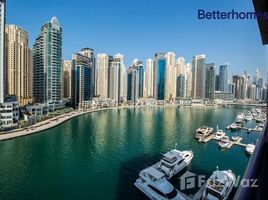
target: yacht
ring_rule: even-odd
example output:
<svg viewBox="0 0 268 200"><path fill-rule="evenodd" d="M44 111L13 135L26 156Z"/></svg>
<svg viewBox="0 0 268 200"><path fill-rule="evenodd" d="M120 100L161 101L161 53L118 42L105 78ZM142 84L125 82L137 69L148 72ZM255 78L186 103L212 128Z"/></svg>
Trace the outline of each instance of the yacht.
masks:
<svg viewBox="0 0 268 200"><path fill-rule="evenodd" d="M215 139L220 140L221 140L224 135L225 137L225 132L222 131L224 130L218 129L215 134L214 137Z"/></svg>
<svg viewBox="0 0 268 200"><path fill-rule="evenodd" d="M239 140L241 137L240 137L236 135L231 137L232 141L236 141L235 142Z"/></svg>
<svg viewBox="0 0 268 200"><path fill-rule="evenodd" d="M245 116L244 113L238 113L237 118L238 119L244 120Z"/></svg>
<svg viewBox="0 0 268 200"><path fill-rule="evenodd" d="M245 118L246 121L251 121L253 118L254 117L250 114L247 114Z"/></svg>
<svg viewBox="0 0 268 200"><path fill-rule="evenodd" d="M238 128L237 124L234 123L230 125L231 132L232 131L239 129Z"/></svg>
<svg viewBox="0 0 268 200"><path fill-rule="evenodd" d="M222 138L218 143L221 148L227 148L230 143L229 137L227 136L223 136Z"/></svg>
<svg viewBox="0 0 268 200"><path fill-rule="evenodd" d="M151 166L165 174L165 176L169 179L176 175L178 173L183 169L189 165L193 158L193 154L194 155L192 151L180 151L176 149L174 149L168 152L163 155L161 161Z"/></svg>
<svg viewBox="0 0 268 200"><path fill-rule="evenodd" d="M201 139L206 137L212 134L212 133L214 129L210 127L204 126L202 127L197 129L196 132L195 137L196 139L200 139L201 137Z"/></svg>
<svg viewBox="0 0 268 200"><path fill-rule="evenodd" d="M246 147L246 152L249 154L253 154L253 153L255 149L255 145L251 144L248 144Z"/></svg>
<svg viewBox="0 0 268 200"><path fill-rule="evenodd" d="M227 200L235 184L236 180L234 173L230 170L224 171L219 171L217 168L217 170L213 172L213 173L207 181L205 187L202 197L203 200Z"/></svg>
<svg viewBox="0 0 268 200"><path fill-rule="evenodd" d="M169 183L165 177L165 174L152 167L148 168L143 170L139 173L139 177L134 184L136 187L148 197L152 200L183 200L185 199L174 187L170 182Z"/></svg>

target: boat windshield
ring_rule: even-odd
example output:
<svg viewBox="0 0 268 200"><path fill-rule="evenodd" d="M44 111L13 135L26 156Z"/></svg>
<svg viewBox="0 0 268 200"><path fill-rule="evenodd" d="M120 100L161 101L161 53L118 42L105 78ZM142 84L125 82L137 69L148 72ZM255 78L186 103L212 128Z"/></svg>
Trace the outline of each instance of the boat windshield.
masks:
<svg viewBox="0 0 268 200"><path fill-rule="evenodd" d="M177 192L175 188L169 193L165 194L168 199L172 199L176 197L177 196Z"/></svg>
<svg viewBox="0 0 268 200"><path fill-rule="evenodd" d="M210 193L210 195L215 197L220 200L223 200L224 199L223 196L222 197L219 193L212 190L208 188L206 190L206 195L207 197Z"/></svg>
<svg viewBox="0 0 268 200"><path fill-rule="evenodd" d="M173 163L178 159L175 157L175 156L171 158L169 157L163 156L163 160L167 162L172 164Z"/></svg>

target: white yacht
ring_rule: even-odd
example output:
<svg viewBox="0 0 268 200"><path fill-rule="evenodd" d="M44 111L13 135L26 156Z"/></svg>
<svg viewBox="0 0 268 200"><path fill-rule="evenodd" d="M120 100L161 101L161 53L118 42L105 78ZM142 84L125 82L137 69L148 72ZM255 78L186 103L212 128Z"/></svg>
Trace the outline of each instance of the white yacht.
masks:
<svg viewBox="0 0 268 200"><path fill-rule="evenodd" d="M238 119L244 120L245 116L244 113L238 113L237 118Z"/></svg>
<svg viewBox="0 0 268 200"><path fill-rule="evenodd" d="M227 136L223 136L222 138L218 143L221 148L227 148L230 143L229 137Z"/></svg>
<svg viewBox="0 0 268 200"><path fill-rule="evenodd" d="M250 114L247 114L245 118L246 121L251 121L253 118L254 117Z"/></svg>
<svg viewBox="0 0 268 200"><path fill-rule="evenodd" d="M246 147L246 152L249 154L253 154L253 153L255 149L255 145L251 144L248 144Z"/></svg>
<svg viewBox="0 0 268 200"><path fill-rule="evenodd" d="M152 167L148 168L143 170L139 173L139 177L134 184L136 187L148 197L152 200L183 200L185 199L174 187L170 182L169 183L165 177L165 174Z"/></svg>
<svg viewBox="0 0 268 200"><path fill-rule="evenodd" d="M232 141L236 141L235 142L241 139L242 138L236 135L235 135L231 137Z"/></svg>
<svg viewBox="0 0 268 200"><path fill-rule="evenodd" d="M183 169L189 165L192 160L194 155L192 151L181 151L174 149L168 152L163 155L161 161L151 166L158 170L164 173L167 178L169 179L176 175L178 173Z"/></svg>
<svg viewBox="0 0 268 200"><path fill-rule="evenodd" d="M197 129L196 131L195 138L199 140L200 138L203 139L208 136L211 135L214 129L210 127L204 126L202 127Z"/></svg>
<svg viewBox="0 0 268 200"><path fill-rule="evenodd" d="M218 140L221 140L224 135L225 137L225 132L223 130L219 129L215 132L214 138Z"/></svg>
<svg viewBox="0 0 268 200"><path fill-rule="evenodd" d="M219 171L217 168L217 170L213 172L213 173L207 181L205 187L202 198L204 200L227 200L233 188L236 181L235 175L233 174L231 170L225 171Z"/></svg>
<svg viewBox="0 0 268 200"><path fill-rule="evenodd" d="M236 123L234 123L230 125L231 132L232 131L234 131L238 129L238 127Z"/></svg>

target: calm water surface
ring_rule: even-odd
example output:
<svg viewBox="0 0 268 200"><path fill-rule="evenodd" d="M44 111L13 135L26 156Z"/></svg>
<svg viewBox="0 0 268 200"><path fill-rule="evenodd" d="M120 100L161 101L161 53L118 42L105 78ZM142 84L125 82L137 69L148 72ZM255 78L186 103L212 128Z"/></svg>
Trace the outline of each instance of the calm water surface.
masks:
<svg viewBox="0 0 268 200"><path fill-rule="evenodd" d="M179 144L177 148L181 150L193 149L194 155L193 161L188 168L191 172L208 176L219 166L219 169L230 169L237 175L243 175L245 169L249 159L243 147L234 146L229 150L222 151L214 140L204 144L199 144L194 138L194 132L199 126L206 125L223 129L233 121L238 112L246 112L248 108L169 108L158 107L160 108L146 108L104 111L85 115L71 120L53 129L34 135L8 141L0 142L0 199L77 199L108 200L112 199L133 200L146 199L133 185L140 170L156 162L161 158L161 154L173 148L175 143ZM259 135L255 133L248 134L244 131L238 131L244 138L241 142L248 143L255 142ZM246 126L255 128L255 122L249 122ZM178 185L178 180L174 179L173 184ZM234 133L227 131L228 136Z"/></svg>

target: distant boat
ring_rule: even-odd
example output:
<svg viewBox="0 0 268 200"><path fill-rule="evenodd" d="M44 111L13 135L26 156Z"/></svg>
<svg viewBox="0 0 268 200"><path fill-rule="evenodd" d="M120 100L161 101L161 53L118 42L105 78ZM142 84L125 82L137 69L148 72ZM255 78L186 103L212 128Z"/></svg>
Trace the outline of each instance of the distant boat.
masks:
<svg viewBox="0 0 268 200"><path fill-rule="evenodd" d="M248 144L246 147L246 152L249 154L253 154L253 153L255 149L255 145L251 144Z"/></svg>
<svg viewBox="0 0 268 200"><path fill-rule="evenodd" d="M230 140L228 136L223 136L222 138L218 143L221 148L227 148L229 146L230 142Z"/></svg>

